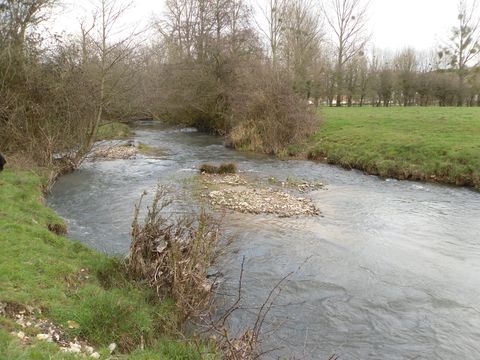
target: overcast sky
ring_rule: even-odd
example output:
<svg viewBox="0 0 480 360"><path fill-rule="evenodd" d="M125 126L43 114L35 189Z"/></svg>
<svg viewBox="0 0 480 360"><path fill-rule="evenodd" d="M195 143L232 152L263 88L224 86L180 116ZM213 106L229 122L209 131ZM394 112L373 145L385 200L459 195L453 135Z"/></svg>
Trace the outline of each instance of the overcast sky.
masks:
<svg viewBox="0 0 480 360"><path fill-rule="evenodd" d="M395 51L410 46L420 50L428 50L436 47L439 42L448 32L455 22L457 10L457 0L370 0L370 15L369 24L373 35L372 42L377 48ZM73 31L77 29L78 20L92 2L92 0L65 0L64 10L57 12L56 30L64 29L68 31ZM134 20L146 26L154 14L162 14L164 0L133 0L133 7L128 17L130 21ZM249 0L256 3L268 0Z"/></svg>

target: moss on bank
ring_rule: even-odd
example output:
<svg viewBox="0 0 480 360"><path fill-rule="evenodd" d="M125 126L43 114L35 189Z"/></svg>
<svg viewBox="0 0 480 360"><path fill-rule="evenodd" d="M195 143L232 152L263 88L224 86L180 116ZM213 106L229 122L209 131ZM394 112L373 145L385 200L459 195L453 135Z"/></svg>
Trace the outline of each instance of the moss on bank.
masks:
<svg viewBox="0 0 480 360"><path fill-rule="evenodd" d="M0 258L0 302L18 303L42 309L42 316L64 327L69 338L79 337L93 345L105 356L108 352L107 346L115 341L121 352L129 354L128 359L166 358L171 359L198 359L202 357L197 348L179 340L175 336L177 325L175 305L170 301L158 302L150 290L127 280L119 269L119 261L49 231L49 224L63 224L63 220L42 203L41 186L44 180L32 172L14 172L8 170L0 173ZM9 333L18 329L18 324L0 315L0 359L68 359L70 355L60 352L57 346L40 341L26 346ZM79 328L69 329L67 321L73 321L79 324Z"/></svg>

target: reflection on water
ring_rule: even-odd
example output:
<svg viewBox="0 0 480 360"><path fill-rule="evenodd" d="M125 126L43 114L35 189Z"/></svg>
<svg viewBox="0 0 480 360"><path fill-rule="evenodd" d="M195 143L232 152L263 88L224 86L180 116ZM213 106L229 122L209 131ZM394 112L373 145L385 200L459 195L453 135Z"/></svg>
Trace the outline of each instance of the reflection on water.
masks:
<svg viewBox="0 0 480 360"><path fill-rule="evenodd" d="M133 205L143 191L151 189L159 182L175 185L190 177L198 164L207 161L236 161L240 169L265 178L270 177L285 178L289 176L326 182L328 189L310 193L324 217L287 219L241 214L227 214L224 225L235 239L219 265L225 277L226 290L232 292L236 289L241 260L245 256L244 302L249 308L236 313L231 325L235 329L250 321L275 282L291 271L297 271L285 284L282 292L267 320L265 330L274 332L265 338L264 349L277 348L269 357L295 355L309 359L324 359L335 353L342 359L478 359L480 352L480 212L480 193L466 189L418 183L384 180L355 171L346 171L332 166L303 161L282 161L260 155L240 153L224 148L219 139L191 131L165 130L146 123L136 128L136 140L166 149L169 154L161 159L140 158L135 160L85 163L79 171L61 178L47 201L68 221L71 236L97 249L111 253L125 253L129 246L129 234Z"/></svg>

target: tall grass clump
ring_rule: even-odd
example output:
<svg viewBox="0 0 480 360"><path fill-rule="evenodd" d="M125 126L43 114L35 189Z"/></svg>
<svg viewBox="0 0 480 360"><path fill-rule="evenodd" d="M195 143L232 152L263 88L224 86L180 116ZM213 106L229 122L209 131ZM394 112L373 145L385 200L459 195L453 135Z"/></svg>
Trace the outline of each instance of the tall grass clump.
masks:
<svg viewBox="0 0 480 360"><path fill-rule="evenodd" d="M237 171L237 167L235 163L224 163L219 166L218 171L219 174L235 174Z"/></svg>
<svg viewBox="0 0 480 360"><path fill-rule="evenodd" d="M237 165L234 163L224 163L218 166L217 166L209 164L202 164L199 169L201 173L208 174L218 174L222 175L227 174L235 174L237 171Z"/></svg>
<svg viewBox="0 0 480 360"><path fill-rule="evenodd" d="M145 192L135 209L132 227L132 241L129 255L127 261L127 267L131 276L146 283L155 290L160 299L170 298L174 301L183 320L199 315L208 308L210 303L213 283L207 277L209 269L214 262L218 253L216 247L220 232L219 224L202 209L198 215L184 214L176 216L168 215L168 211L173 201L166 188L159 186L156 191L151 205L142 223L139 218L141 205Z"/></svg>

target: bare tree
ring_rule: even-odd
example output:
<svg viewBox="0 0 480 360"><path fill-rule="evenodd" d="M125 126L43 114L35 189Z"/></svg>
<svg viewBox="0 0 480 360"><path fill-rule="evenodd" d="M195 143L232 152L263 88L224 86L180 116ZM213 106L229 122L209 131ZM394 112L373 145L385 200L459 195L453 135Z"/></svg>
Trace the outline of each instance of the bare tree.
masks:
<svg viewBox="0 0 480 360"><path fill-rule="evenodd" d="M103 119L105 109L109 101L109 95L107 87L107 80L117 84L121 77L117 77L113 80L110 75L115 72L117 66L132 54L139 34L136 30L130 31L125 35L125 29L119 25L121 19L129 8L131 3L121 3L116 0L99 0L98 5L92 16L91 26L86 26L84 21L81 25L82 33L82 50L86 51L86 42L91 42L93 49L92 63L97 67L96 76L98 93L97 95L96 114L94 118L89 122L85 132L85 139L76 157L75 162L79 163L91 148L94 142L99 126ZM87 60L88 54L82 53L82 60ZM111 85L109 89L115 89L115 86Z"/></svg>
<svg viewBox="0 0 480 360"><path fill-rule="evenodd" d="M92 31L95 29L96 21L96 14L94 14L91 22L87 22L87 19L82 19L80 22L80 32L81 30L80 38L82 53L82 63L84 66L87 64L89 55L89 49L92 45L91 36Z"/></svg>
<svg viewBox="0 0 480 360"><path fill-rule="evenodd" d="M345 64L355 57L363 54L369 37L367 33L367 8L368 4L364 4L361 0L329 0L327 5L322 6L326 21L333 33L333 38L336 48L336 66L337 106L341 105L344 76L343 72Z"/></svg>
<svg viewBox="0 0 480 360"><path fill-rule="evenodd" d="M50 84L45 82L39 94L38 79L43 75L42 70L37 64L37 60L29 61L28 56L34 57L42 52L39 48L35 31L48 17L48 11L56 4L56 0L0 0L0 126L2 130L0 134L0 147L5 151L21 149L22 152L29 153L30 149L34 148L34 144L42 143L43 148L37 148L36 152L37 158L45 159L43 149L48 147L52 136L52 130L48 135L48 139L43 138L43 134L47 133L45 125L47 117L43 111L47 108L39 105L44 100ZM54 77L55 72L48 73ZM57 84L56 90L62 87Z"/></svg>
<svg viewBox="0 0 480 360"><path fill-rule="evenodd" d="M4 68L4 73L0 76L2 80L19 74L23 69L24 61L25 43L28 31L36 27L47 19L48 10L54 6L58 1L56 0L20 0L14 1L4 0L0 0L0 47L2 60L10 64Z"/></svg>
<svg viewBox="0 0 480 360"><path fill-rule="evenodd" d="M448 65L452 68L457 70L459 82L459 89L457 105L462 106L464 101L465 81L467 74L469 65L477 65L480 52L480 17L477 13L478 4L477 0L474 0L469 4L467 0L460 0L458 4L458 22L456 26L452 28L450 38L442 48L439 53L439 58L446 58Z"/></svg>
<svg viewBox="0 0 480 360"><path fill-rule="evenodd" d="M284 19L281 35L281 51L282 59L287 69L291 74L296 92L307 99L311 97L312 73L312 67L316 58L320 57L320 45L323 38L323 32L319 14L314 4L313 0L295 0L288 3L285 9L285 21Z"/></svg>
<svg viewBox="0 0 480 360"><path fill-rule="evenodd" d="M0 40L5 40L8 38L19 45L24 43L28 28L36 26L46 20L47 9L51 8L58 0L18 0L14 1L4 0L0 0Z"/></svg>
<svg viewBox="0 0 480 360"><path fill-rule="evenodd" d="M363 65L363 56L359 56L351 59L350 61L346 63L345 70L345 76L344 80L345 84L345 91L347 99L347 104L350 108L353 104L353 100L359 92L360 88L359 89L361 78L360 80L361 72L361 65Z"/></svg>
<svg viewBox="0 0 480 360"><path fill-rule="evenodd" d="M371 79L370 78L370 71L368 59L364 56L358 59L359 62L358 67L358 88L359 106L363 106L369 92L370 88Z"/></svg>
<svg viewBox="0 0 480 360"><path fill-rule="evenodd" d="M397 72L397 83L400 96L401 94L403 106L407 106L412 104L414 100L416 91L416 83L418 68L418 63L416 54L414 50L410 48L408 48L397 54L394 60L395 67Z"/></svg>
<svg viewBox="0 0 480 360"><path fill-rule="evenodd" d="M266 7L261 7L261 11L267 23L267 28L265 29L260 25L258 26L260 30L266 38L268 42L270 53L273 65L277 65L279 46L280 48L281 36L283 28L283 22L285 21L286 9L288 2L285 0L269 0Z"/></svg>

